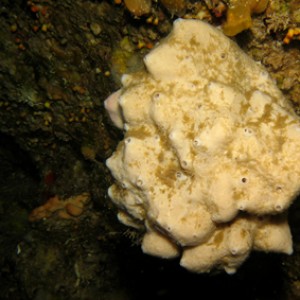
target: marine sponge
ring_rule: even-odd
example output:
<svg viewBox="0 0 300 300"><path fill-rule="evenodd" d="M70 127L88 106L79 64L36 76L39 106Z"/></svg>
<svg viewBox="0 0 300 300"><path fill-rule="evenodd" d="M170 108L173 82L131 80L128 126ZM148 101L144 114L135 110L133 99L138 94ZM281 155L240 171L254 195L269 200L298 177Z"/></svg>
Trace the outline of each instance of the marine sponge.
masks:
<svg viewBox="0 0 300 300"><path fill-rule="evenodd" d="M223 26L223 30L225 34L229 36L233 36L251 27L252 23L251 15L254 13L262 13L266 8L268 4L268 0L230 0L229 6L227 14L227 18L226 22Z"/></svg>
<svg viewBox="0 0 300 300"><path fill-rule="evenodd" d="M300 120L263 67L248 56L219 30L202 21L177 19L170 35L166 38L143 59L147 70L122 76L123 87L105 100L105 105L115 125L125 130L125 136L113 154L106 162L117 182L109 188L109 195L119 208L118 219L126 225L147 230L142 245L143 252L166 258L182 255L181 265L194 272L207 272L216 267L231 273L247 258L252 249L288 253L292 253L292 240L288 224L284 213L299 192L300 184L299 154L300 150Z"/></svg>
<svg viewBox="0 0 300 300"><path fill-rule="evenodd" d="M66 219L73 219L80 216L83 213L90 201L90 197L89 193L82 193L82 194L70 197L64 201L57 195L49 198L46 203L34 209L29 216L29 221L33 222L48 218L52 216L57 214L59 218Z"/></svg>

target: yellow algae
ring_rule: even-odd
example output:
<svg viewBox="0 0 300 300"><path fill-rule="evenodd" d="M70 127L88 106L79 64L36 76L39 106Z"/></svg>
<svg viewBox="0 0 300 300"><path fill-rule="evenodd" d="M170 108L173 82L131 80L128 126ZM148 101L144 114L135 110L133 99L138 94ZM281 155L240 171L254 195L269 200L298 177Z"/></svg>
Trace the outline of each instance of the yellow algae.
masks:
<svg viewBox="0 0 300 300"><path fill-rule="evenodd" d="M252 23L251 15L254 13L262 13L266 8L268 4L268 0L231 0L229 6L227 13L227 19L223 27L223 31L226 35L230 36L234 36L239 33L251 27Z"/></svg>
<svg viewBox="0 0 300 300"><path fill-rule="evenodd" d="M136 128L130 128L132 129L128 130L126 136L131 137L137 138L140 139L144 139L152 135L149 129L144 126L141 126Z"/></svg>
<svg viewBox="0 0 300 300"><path fill-rule="evenodd" d="M225 232L221 231L217 233L214 238L213 242L217 248L218 247L219 247L222 242L224 238L224 233Z"/></svg>
<svg viewBox="0 0 300 300"><path fill-rule="evenodd" d="M125 5L128 10L135 16L137 17L150 13L151 9L151 0L124 0Z"/></svg>

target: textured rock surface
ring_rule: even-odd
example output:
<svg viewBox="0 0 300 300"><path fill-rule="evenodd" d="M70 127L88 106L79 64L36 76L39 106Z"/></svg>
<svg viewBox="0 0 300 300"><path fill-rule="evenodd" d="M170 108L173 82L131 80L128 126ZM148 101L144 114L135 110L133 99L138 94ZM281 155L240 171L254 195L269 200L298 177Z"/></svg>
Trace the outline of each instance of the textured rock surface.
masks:
<svg viewBox="0 0 300 300"><path fill-rule="evenodd" d="M252 60L218 30L204 22L193 20L176 20L172 33L144 58L146 71L123 76L123 88L108 98L105 105L115 125L125 130L125 137L106 164L117 181L109 190L109 195L120 209L119 218L124 224L139 228L147 228L142 247L144 252L163 257L173 257L182 252L181 264L188 269L198 272L208 272L214 267L221 267L231 274L244 261L252 249L292 253L292 242L288 225L283 214L298 193L300 174L295 154L300 152L300 124L299 119L262 66Z"/></svg>

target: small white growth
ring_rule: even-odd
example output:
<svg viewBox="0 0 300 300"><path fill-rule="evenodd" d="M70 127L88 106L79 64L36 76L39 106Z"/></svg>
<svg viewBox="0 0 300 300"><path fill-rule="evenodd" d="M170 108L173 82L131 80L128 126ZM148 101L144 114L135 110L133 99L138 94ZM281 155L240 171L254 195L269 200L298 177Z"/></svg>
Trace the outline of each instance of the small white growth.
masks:
<svg viewBox="0 0 300 300"><path fill-rule="evenodd" d="M160 42L144 59L145 71L122 76L123 88L110 96L105 102L105 106L113 122L117 127L125 129L124 140L106 163L117 182L109 190L109 196L120 209L118 217L124 224L138 228L143 226L145 230L142 248L145 253L166 258L170 258L181 255L180 265L194 272L208 272L215 267L224 269L229 274L233 274L253 250L292 253L292 240L285 212L300 190L300 120L263 67L255 62L217 29L199 20L179 20L174 23L174 28L168 37Z"/></svg>
<svg viewBox="0 0 300 300"><path fill-rule="evenodd" d="M138 180L137 178L136 184L137 186L142 187L143 183L143 180L139 178Z"/></svg>

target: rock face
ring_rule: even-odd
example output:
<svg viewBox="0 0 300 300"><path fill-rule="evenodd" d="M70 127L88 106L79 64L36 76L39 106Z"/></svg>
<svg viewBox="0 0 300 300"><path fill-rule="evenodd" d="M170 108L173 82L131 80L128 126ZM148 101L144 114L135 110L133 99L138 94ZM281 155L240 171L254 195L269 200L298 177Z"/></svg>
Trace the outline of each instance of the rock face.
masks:
<svg viewBox="0 0 300 300"><path fill-rule="evenodd" d="M110 96L104 104L116 126L123 129L125 135L114 153L106 162L117 182L109 188L109 196L118 207L120 221L129 226L146 229L141 249L146 253L165 258L171 258L181 255L180 264L190 270L197 272L208 272L213 268L225 269L226 273L234 273L252 250L272 251L290 254L292 250L292 240L285 212L300 190L299 154L300 150L300 120L262 66L247 56L240 48L217 29L202 21L178 19L174 24L173 32L145 57L145 71L122 76L123 88Z"/></svg>

